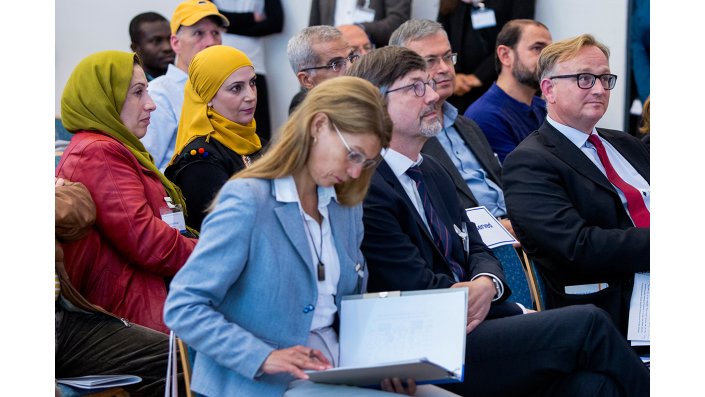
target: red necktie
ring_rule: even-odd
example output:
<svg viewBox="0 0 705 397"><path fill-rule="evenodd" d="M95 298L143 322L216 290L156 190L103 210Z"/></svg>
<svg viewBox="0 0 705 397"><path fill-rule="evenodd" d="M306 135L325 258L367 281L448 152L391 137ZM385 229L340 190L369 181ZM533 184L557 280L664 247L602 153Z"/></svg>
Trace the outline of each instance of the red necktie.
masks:
<svg viewBox="0 0 705 397"><path fill-rule="evenodd" d="M650 215L649 211L646 207L640 191L623 180L616 171L609 160L603 144L600 139L596 134L591 134L588 139L596 148L599 158L605 169L608 180L615 186L623 192L627 202L627 208L635 226L642 228L646 228L650 226Z"/></svg>

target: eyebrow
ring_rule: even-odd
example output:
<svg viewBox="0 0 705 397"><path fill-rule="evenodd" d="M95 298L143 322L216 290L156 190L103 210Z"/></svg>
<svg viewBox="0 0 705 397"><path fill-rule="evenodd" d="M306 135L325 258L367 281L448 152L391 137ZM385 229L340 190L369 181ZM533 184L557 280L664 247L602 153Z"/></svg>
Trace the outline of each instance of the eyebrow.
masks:
<svg viewBox="0 0 705 397"><path fill-rule="evenodd" d="M339 56L337 57L332 58L325 64L329 65L334 62L345 59L345 57Z"/></svg>

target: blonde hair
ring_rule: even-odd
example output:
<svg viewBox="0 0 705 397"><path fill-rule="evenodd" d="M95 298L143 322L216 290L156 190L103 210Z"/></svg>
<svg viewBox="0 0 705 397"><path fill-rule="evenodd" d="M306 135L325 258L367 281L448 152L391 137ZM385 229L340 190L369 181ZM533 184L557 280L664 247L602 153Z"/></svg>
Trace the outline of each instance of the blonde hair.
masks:
<svg viewBox="0 0 705 397"><path fill-rule="evenodd" d="M384 100L377 87L365 80L357 77L342 76L324 81L308 92L304 100L291 115L282 128L279 138L274 141L264 156L249 167L234 175L231 179L242 178L252 178L273 179L291 175L305 166L308 160L313 139L310 133L314 117L321 112L340 129L350 134L373 134L379 139L380 145L384 148L388 147L391 137L392 123L387 112ZM367 192L374 168L363 169L359 178L335 186L338 201L345 206L353 206L361 203Z"/></svg>
<svg viewBox="0 0 705 397"><path fill-rule="evenodd" d="M594 46L598 48L604 53L608 60L610 53L608 48L603 44L595 39L595 37L589 34L583 34L576 37L555 42L547 46L542 50L538 61L537 74L538 80L541 81L545 78L547 74L552 72L556 64L562 62L575 58L582 48L589 46Z"/></svg>

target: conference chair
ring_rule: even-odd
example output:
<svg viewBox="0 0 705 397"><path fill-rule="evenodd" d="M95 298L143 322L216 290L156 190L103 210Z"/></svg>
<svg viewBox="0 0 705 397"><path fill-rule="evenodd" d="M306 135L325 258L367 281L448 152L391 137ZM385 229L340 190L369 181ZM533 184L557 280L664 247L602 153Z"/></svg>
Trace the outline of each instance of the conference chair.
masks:
<svg viewBox="0 0 705 397"><path fill-rule="evenodd" d="M521 304L528 309L532 308L536 309L532 299L532 293L529 280L521 259L516 250L513 246L508 244L493 248L492 251L502 265L506 279L513 293L508 300Z"/></svg>

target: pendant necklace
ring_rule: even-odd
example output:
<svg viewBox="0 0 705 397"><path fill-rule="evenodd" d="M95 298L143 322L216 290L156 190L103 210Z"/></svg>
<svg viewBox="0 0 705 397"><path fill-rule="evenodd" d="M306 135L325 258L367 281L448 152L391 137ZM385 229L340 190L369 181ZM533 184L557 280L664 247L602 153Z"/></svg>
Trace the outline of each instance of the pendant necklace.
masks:
<svg viewBox="0 0 705 397"><path fill-rule="evenodd" d="M320 252L316 249L314 240L313 239L312 234L308 225L308 221L305 218L303 215L303 221L309 236L311 240L311 242L314 246L314 251L316 255L318 262L317 267L316 265L317 277L318 281L325 281L325 266L321 260L322 252L322 238L323 240L322 231L322 224L321 227L320 248Z"/></svg>

